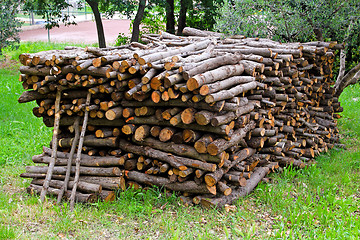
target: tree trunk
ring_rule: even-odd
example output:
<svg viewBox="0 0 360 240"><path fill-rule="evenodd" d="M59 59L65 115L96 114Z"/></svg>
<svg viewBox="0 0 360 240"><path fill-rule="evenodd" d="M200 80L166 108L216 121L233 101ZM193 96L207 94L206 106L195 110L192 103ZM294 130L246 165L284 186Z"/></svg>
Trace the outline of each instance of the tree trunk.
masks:
<svg viewBox="0 0 360 240"><path fill-rule="evenodd" d="M174 8L174 0L166 0L166 32L168 32L174 34L175 32L175 25Z"/></svg>
<svg viewBox="0 0 360 240"><path fill-rule="evenodd" d="M103 26L99 10L97 1L86 0L87 4L88 3L92 10L94 14L98 36L98 41L100 49L101 48L106 48L105 36L104 33Z"/></svg>
<svg viewBox="0 0 360 240"><path fill-rule="evenodd" d="M183 30L186 26L186 17L187 11L191 2L191 0L180 0L180 12L178 20L178 26L177 35L182 35L182 32Z"/></svg>
<svg viewBox="0 0 360 240"><path fill-rule="evenodd" d="M140 0L139 3L139 5L137 13L133 23L133 29L132 33L131 42L137 42L139 41L140 29L140 24L142 20L144 13L144 12L146 5L146 0Z"/></svg>

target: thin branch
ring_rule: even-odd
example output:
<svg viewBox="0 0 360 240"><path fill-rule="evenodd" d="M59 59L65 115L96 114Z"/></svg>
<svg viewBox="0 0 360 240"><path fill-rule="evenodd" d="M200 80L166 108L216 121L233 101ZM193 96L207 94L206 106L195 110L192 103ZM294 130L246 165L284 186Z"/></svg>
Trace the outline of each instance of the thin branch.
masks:
<svg viewBox="0 0 360 240"><path fill-rule="evenodd" d="M77 154L75 162L76 163L75 170L74 184L72 190L70 198L70 210L73 211L75 203L76 194L77 186L79 181L80 173L80 165L81 155L84 139L88 121L89 111L85 110L82 128L80 135L79 141ZM91 93L88 93L85 105L88 106L89 106L91 98Z"/></svg>
<svg viewBox="0 0 360 240"><path fill-rule="evenodd" d="M342 78L338 81L336 81L335 86L335 96L340 96L344 89L351 84L357 83L356 82L356 78L355 78L360 70L360 63L353 68Z"/></svg>
<svg viewBox="0 0 360 240"><path fill-rule="evenodd" d="M344 49L341 49L340 52L340 65L339 74L336 81L337 82L341 81L341 80L344 76L345 75L346 63L346 55Z"/></svg>

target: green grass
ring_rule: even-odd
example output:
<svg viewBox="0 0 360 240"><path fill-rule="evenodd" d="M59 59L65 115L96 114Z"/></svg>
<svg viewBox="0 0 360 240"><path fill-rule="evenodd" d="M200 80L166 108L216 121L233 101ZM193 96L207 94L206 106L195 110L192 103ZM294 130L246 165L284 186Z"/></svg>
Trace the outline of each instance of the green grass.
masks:
<svg viewBox="0 0 360 240"><path fill-rule="evenodd" d="M51 129L43 127L42 121L33 116L31 111L36 103L18 104L16 100L23 90L18 80L17 63L11 68L0 69L0 95L1 99L0 130L0 239L60 239L64 237L72 239L227 239L360 239L360 131L359 127L360 111L360 85L347 88L340 99L344 109L343 118L339 120L343 142L347 144L348 150L333 150L317 158L318 164L302 171L286 167L281 174L272 174L272 183L259 185L253 193L235 203L237 211L228 213L224 210L206 209L197 206L189 208L181 206L175 195L167 196L162 189L155 188L147 191L139 191L131 190L118 193L118 199L110 204L101 202L85 205L77 204L74 212L70 212L67 204L55 205L52 199L41 205L37 196L28 195L25 190L30 181L17 176L24 171L26 165L32 165L31 156L41 153L41 145L48 145L51 135ZM38 43L28 43L21 46L19 51L8 52L15 60L20 52L35 52L53 48L61 48L66 45Z"/></svg>

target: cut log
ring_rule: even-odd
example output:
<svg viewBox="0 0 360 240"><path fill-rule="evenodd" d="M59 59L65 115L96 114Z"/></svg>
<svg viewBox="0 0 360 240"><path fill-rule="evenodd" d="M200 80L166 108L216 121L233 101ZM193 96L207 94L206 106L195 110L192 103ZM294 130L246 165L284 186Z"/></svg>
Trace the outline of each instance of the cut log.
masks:
<svg viewBox="0 0 360 240"><path fill-rule="evenodd" d="M131 144L123 140L120 140L120 148L124 150L124 151L133 152L139 155L142 155L161 160L168 163L172 166L181 170L186 170L188 166L189 167L196 168L212 172L216 170L216 165L214 164L204 162L197 160L173 155L148 147L142 147L134 145Z"/></svg>
<svg viewBox="0 0 360 240"><path fill-rule="evenodd" d="M255 127L255 123L251 121L248 125L243 128L236 130L232 135L230 140L226 140L222 138L219 138L214 141L207 146L207 152L211 155L216 155L230 147L235 145L241 141L249 131Z"/></svg>
<svg viewBox="0 0 360 240"><path fill-rule="evenodd" d="M191 78L187 81L187 88L191 91L192 91L200 87L205 84L211 83L228 78L232 76L240 75L244 72L244 68L242 64L238 64L236 65L229 65L223 66L213 70L206 72L207 73L197 75Z"/></svg>
<svg viewBox="0 0 360 240"><path fill-rule="evenodd" d="M224 159L225 159L225 155L224 153L218 154L220 155L213 156L206 154L201 154L194 148L190 146L183 144L167 144L152 138L145 138L141 143L141 144L166 152L172 153L181 156L183 156L204 161L208 162L219 163Z"/></svg>
<svg viewBox="0 0 360 240"><path fill-rule="evenodd" d="M115 167L108 168L90 167L80 167L80 174L84 175L97 176L120 176L121 172L119 168ZM44 173L48 170L48 166L27 166L26 168L26 172L31 173ZM54 167L54 174L63 175L66 173L66 167ZM71 174L75 173L75 167L71 167Z"/></svg>
<svg viewBox="0 0 360 240"><path fill-rule="evenodd" d="M230 204L234 201L249 194L258 184L266 175L268 173L269 169L268 167L262 167L260 168L259 168L253 173L251 178L247 181L247 185L244 187L240 187L234 190L233 190L231 194L227 196L216 198L205 198L201 199L201 205L205 206L206 207L216 207L220 208L224 206L226 205L224 204Z"/></svg>
<svg viewBox="0 0 360 240"><path fill-rule="evenodd" d="M85 194L77 192L75 197L75 201L81 203L89 203L94 202L98 199L97 198L96 194ZM27 188L27 190L29 194L40 193L41 189L41 186L33 184L29 184L31 185ZM48 190L48 194L52 195L53 196L58 196L60 189L49 187ZM65 196L68 200L70 198L71 192L72 191L67 191L65 192Z"/></svg>
<svg viewBox="0 0 360 240"><path fill-rule="evenodd" d="M173 183L167 178L156 176L154 176L134 171L129 171L125 173L125 176L130 180L149 185L153 185L162 186L168 189L169 189L176 191L201 194L209 193L209 190L207 188L205 184L199 185L197 184L193 181L186 181L182 183Z"/></svg>

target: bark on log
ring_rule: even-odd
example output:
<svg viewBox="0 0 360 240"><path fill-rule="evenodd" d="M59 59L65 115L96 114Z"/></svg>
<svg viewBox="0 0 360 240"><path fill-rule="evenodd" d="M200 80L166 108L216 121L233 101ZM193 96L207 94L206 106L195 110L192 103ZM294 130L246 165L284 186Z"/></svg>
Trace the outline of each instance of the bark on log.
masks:
<svg viewBox="0 0 360 240"><path fill-rule="evenodd" d="M177 156L170 154L148 147L144 147L133 145L128 142L124 140L120 140L120 145L119 143L120 148L126 151L135 153L139 155L143 155L169 163L172 166L181 170L186 170L188 166L189 167L196 168L212 172L216 170L216 165L214 164L208 163L193 159Z"/></svg>
<svg viewBox="0 0 360 240"><path fill-rule="evenodd" d="M119 168L115 167L106 168L92 167L80 167L80 174L84 175L97 176L120 176L121 172ZM48 166L27 166L26 168L26 172L31 173L44 173L48 170ZM54 174L60 175L64 175L66 172L66 167L54 167ZM71 167L71 174L75 173L75 167Z"/></svg>
<svg viewBox="0 0 360 240"><path fill-rule="evenodd" d="M221 154L214 156L210 156L212 155L198 153L198 152L195 148L188 145L182 144L167 144L152 138L146 138L140 143L143 145L166 152L169 152L178 155L200 160L202 161L215 163L219 163L225 159L225 153L221 153Z"/></svg>
<svg viewBox="0 0 360 240"><path fill-rule="evenodd" d="M208 103L213 103L218 101L232 98L239 95L240 94L245 92L256 88L257 87L257 83L254 81L255 82L250 82L245 84L239 85L230 89L226 90L224 90L214 93L210 94L206 96L205 101Z"/></svg>
<svg viewBox="0 0 360 240"><path fill-rule="evenodd" d="M241 57L240 55L230 54L224 54L226 55L215 57L216 58L211 58L202 62L200 65L187 71L183 71L182 74L185 80L189 80L190 78L194 76L219 67L225 65L231 65L236 64L240 61Z"/></svg>
<svg viewBox="0 0 360 240"><path fill-rule="evenodd" d="M201 199L201 205L205 206L206 207L216 207L221 208L225 206L225 204L230 204L234 201L249 194L266 175L268 173L269 169L268 167L260 167L252 174L251 178L247 181L247 185L244 187L240 187L234 190L233 190L231 194L227 196L216 198L205 198Z"/></svg>
<svg viewBox="0 0 360 240"><path fill-rule="evenodd" d="M78 185L78 189L83 192L88 193L93 193L97 194L101 192L102 190L102 186L98 184L96 184L85 182L79 181ZM49 182L49 186L55 188L60 189L63 187L64 183L63 181L57 180L52 180ZM32 184L38 185L42 185L44 183L44 179L33 179L31 183ZM67 189L72 189L74 184L74 181L69 181Z"/></svg>
<svg viewBox="0 0 360 240"><path fill-rule="evenodd" d="M207 152L211 155L216 155L232 146L236 145L240 141L244 138L247 133L248 132L255 127L255 122L250 122L248 125L243 128L236 130L232 135L230 140L228 141L222 138L219 138L214 141L207 146Z"/></svg>
<svg viewBox="0 0 360 240"><path fill-rule="evenodd" d="M256 78L255 77L247 76L235 76L222 80L223 81L218 81L214 83L210 84L203 85L200 89L200 94L204 96L205 96L212 93L218 92L222 90L226 89L235 85L243 84L248 83L255 81Z"/></svg>
<svg viewBox="0 0 360 240"><path fill-rule="evenodd" d="M123 160L119 157L114 157L108 156L104 157L94 156L89 156L86 158L82 158L80 162L81 166L90 167L106 167L123 165L124 164ZM52 157L48 156L40 155L36 155L32 157L32 161L35 163L40 163L49 164ZM66 166L68 161L68 158L64 158L58 157L55 162L56 167L57 166ZM75 165L75 161L74 159L71 161L72 165Z"/></svg>
<svg viewBox="0 0 360 240"><path fill-rule="evenodd" d="M182 183L173 183L167 178L156 176L154 176L134 171L127 171L129 172L125 172L125 176L130 180L149 185L153 185L162 186L168 189L175 191L203 194L209 193L209 190L207 188L205 184L199 185L197 184L193 181L186 181Z"/></svg>
<svg viewBox="0 0 360 240"><path fill-rule="evenodd" d="M244 68L242 64L239 64L235 65L229 65L223 66L213 70L206 72L207 73L197 75L191 78L187 81L187 86L190 91L192 91L202 86L202 85L215 82L219 80L223 80L223 79L242 74L244 70Z"/></svg>
<svg viewBox="0 0 360 240"><path fill-rule="evenodd" d="M96 194L84 194L77 192L75 197L75 201L77 202L84 203L89 203L94 202L98 199L97 198ZM41 186L33 184L29 184L31 185L27 188L28 193L31 194L37 193L39 194L41 190ZM48 194L54 196L58 196L60 189L49 187L48 190ZM71 192L72 191L67 191L65 192L65 196L68 200L70 198Z"/></svg>

